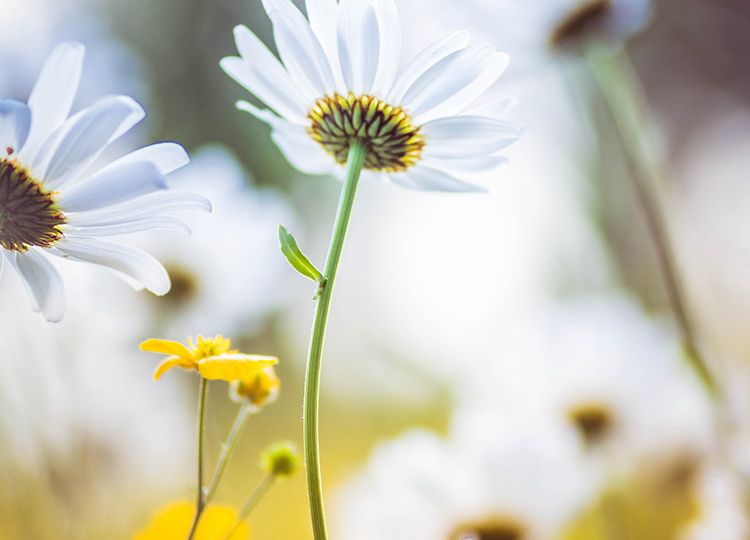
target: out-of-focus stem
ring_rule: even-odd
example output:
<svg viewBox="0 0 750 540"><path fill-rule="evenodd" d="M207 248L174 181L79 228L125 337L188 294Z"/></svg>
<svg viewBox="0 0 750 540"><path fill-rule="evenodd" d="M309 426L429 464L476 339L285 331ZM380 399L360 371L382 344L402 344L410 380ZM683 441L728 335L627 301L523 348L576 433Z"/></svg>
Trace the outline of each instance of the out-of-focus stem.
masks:
<svg viewBox="0 0 750 540"><path fill-rule="evenodd" d="M669 304L680 331L685 357L697 377L711 397L718 398L720 391L698 344L693 318L688 307L666 222L659 200L658 191L665 182L661 164L657 154L651 115L637 73L624 50L617 53L600 53L593 49L586 49L586 57L608 107L634 170L630 176L640 205L646 219L649 233L655 248Z"/></svg>
<svg viewBox="0 0 750 540"><path fill-rule="evenodd" d="M240 408L236 416L230 432L222 447L217 463L216 470L210 483L205 498L205 504L208 505L212 500L219 486L229 460L233 452L240 434L249 416L251 408L249 404L245 403Z"/></svg>

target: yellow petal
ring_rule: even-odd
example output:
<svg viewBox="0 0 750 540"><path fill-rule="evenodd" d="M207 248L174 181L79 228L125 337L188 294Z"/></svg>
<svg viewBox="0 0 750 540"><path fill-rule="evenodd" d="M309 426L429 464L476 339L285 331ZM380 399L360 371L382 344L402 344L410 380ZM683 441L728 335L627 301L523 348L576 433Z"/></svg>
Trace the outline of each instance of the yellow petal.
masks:
<svg viewBox="0 0 750 540"><path fill-rule="evenodd" d="M189 534L195 512L195 504L185 501L170 504L159 511L146 528L135 535L133 540L184 540ZM238 516L234 508L218 505L210 505L204 511L197 528L194 540L225 540L227 534L235 523ZM242 522L232 535L227 538L231 540L248 540L250 536L248 523Z"/></svg>
<svg viewBox="0 0 750 540"><path fill-rule="evenodd" d="M184 345L176 341L160 339L149 339L142 342L139 347L142 351L160 353L168 355L174 355L184 359L188 359L192 357L190 350Z"/></svg>
<svg viewBox="0 0 750 540"><path fill-rule="evenodd" d="M274 357L257 355L238 354L227 354L206 358L198 362L198 371L204 379L215 380L231 381L249 378L254 374L263 369L278 363L278 359Z"/></svg>
<svg viewBox="0 0 750 540"><path fill-rule="evenodd" d="M195 369L195 365L192 361L186 360L177 356L170 356L159 364L156 369L153 376L154 380L159 380L163 374L175 367L180 367L186 369Z"/></svg>

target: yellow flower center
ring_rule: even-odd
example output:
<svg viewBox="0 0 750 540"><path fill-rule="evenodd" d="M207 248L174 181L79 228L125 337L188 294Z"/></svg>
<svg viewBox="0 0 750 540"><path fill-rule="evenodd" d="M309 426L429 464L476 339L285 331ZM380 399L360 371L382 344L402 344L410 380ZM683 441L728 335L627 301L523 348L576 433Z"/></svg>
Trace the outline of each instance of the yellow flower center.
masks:
<svg viewBox="0 0 750 540"><path fill-rule="evenodd" d="M609 408L605 404L591 403L574 406L568 412L568 418L577 429L585 442L590 445L593 445L600 442L607 437L614 427L615 421L614 416Z"/></svg>
<svg viewBox="0 0 750 540"><path fill-rule="evenodd" d="M231 340L222 336L217 336L213 338L205 338L202 336L198 336L197 340L194 344L191 338L189 342L193 358L193 360L197 362L203 359L211 357L219 356L224 354L231 353Z"/></svg>
<svg viewBox="0 0 750 540"><path fill-rule="evenodd" d="M364 169L381 172L394 172L406 170L419 161L425 141L409 115L399 107L390 105L375 97L367 95L358 96L351 93L346 97L338 94L323 97L317 101L308 114L311 124L308 130L312 138L316 141L340 164L346 164L350 146L355 141L360 141L365 145L366 153Z"/></svg>
<svg viewBox="0 0 750 540"><path fill-rule="evenodd" d="M449 540L523 540L526 536L525 527L514 520L502 518L477 523L473 523L462 525L456 528L454 532L449 536Z"/></svg>
<svg viewBox="0 0 750 540"><path fill-rule="evenodd" d="M550 36L550 43L554 46L560 46L582 34L598 19L608 11L611 6L611 0L582 0L579 4L562 18L553 30Z"/></svg>
<svg viewBox="0 0 750 540"><path fill-rule="evenodd" d="M42 184L33 178L26 169L18 165L15 159L0 159L0 246L8 250L23 252L34 246L49 248L63 237L62 227L67 220L63 213L56 206L55 193L46 191Z"/></svg>

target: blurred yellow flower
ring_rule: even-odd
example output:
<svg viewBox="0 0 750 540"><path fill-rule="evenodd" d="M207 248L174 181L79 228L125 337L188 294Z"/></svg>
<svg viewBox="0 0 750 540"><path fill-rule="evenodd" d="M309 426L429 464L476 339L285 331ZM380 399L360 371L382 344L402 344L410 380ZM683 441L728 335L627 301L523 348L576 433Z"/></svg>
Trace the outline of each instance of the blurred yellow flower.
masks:
<svg viewBox="0 0 750 540"><path fill-rule="evenodd" d="M184 540L189 534L195 514L195 504L185 501L180 501L168 505L160 510L146 528L135 534L132 540ZM250 536L250 528L246 522L242 522L232 531L237 521L238 513L234 508L220 505L209 505L203 512L194 536L194 540L248 540Z"/></svg>
<svg viewBox="0 0 750 540"><path fill-rule="evenodd" d="M276 400L281 384L281 382L273 367L267 367L254 373L249 377L238 380L232 382L230 388L230 395L233 400L237 402L249 402L253 411L257 411Z"/></svg>
<svg viewBox="0 0 750 540"><path fill-rule="evenodd" d="M158 380L163 374L175 367L196 371L204 378L210 380L221 380L229 382L237 380L251 380L256 373L277 363L278 359L274 357L244 354L232 349L230 340L221 336L210 338L198 336L195 343L190 337L186 345L175 341L159 339L148 339L140 344L140 349L149 352L154 352L168 355L166 359L161 362L154 372L154 379Z"/></svg>

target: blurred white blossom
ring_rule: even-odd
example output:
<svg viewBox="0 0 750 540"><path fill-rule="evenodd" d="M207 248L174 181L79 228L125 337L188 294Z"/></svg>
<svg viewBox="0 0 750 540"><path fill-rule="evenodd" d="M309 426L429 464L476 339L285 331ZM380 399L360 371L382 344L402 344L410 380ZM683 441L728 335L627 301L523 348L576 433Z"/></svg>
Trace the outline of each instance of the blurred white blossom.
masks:
<svg viewBox="0 0 750 540"><path fill-rule="evenodd" d="M537 540L552 538L578 513L590 498L597 485L591 471L587 469L577 446L555 438L556 433L543 424L525 424L511 419L494 416L492 424L464 423L465 417L456 419L457 430L445 440L427 432L413 431L375 449L366 467L338 493L334 503L334 529L337 537L355 540L411 540L505 538Z"/></svg>
<svg viewBox="0 0 750 540"><path fill-rule="evenodd" d="M635 302L621 297L604 295L566 301L537 316L505 329L498 343L493 363L475 374L474 381L464 388L464 401L481 403L483 407L494 404L500 415L512 415L524 410L546 417L553 417L579 434L584 446L596 451L606 467L627 473L639 468L655 469L685 460L699 461L714 451L713 441L715 436L711 404L682 358L678 340L666 325L650 318Z"/></svg>
<svg viewBox="0 0 750 540"><path fill-rule="evenodd" d="M571 52L579 54L582 46L596 45L611 48L621 46L625 40L643 28L649 21L652 9L651 0L473 0L461 2L441 0L439 9L431 11L439 22L447 29L465 26L482 39L486 39L511 55L512 61L511 73L531 75L529 71L541 67L560 54Z"/></svg>
<svg viewBox="0 0 750 540"><path fill-rule="evenodd" d="M151 251L164 265L172 279L172 290L162 298L140 296L130 299L144 330L159 329L164 336L177 339L200 333L205 335L222 334L235 336L243 332L257 331L270 315L284 304L287 288L283 283L288 270L278 249L277 226L282 223L290 227L294 225L293 213L281 194L273 189L254 186L236 159L229 151L217 146L204 148L194 153L192 164L173 176L172 186L177 190L196 192L211 200L213 210L210 216L201 216L193 222L193 233L189 238L178 235L142 238L140 244Z"/></svg>
<svg viewBox="0 0 750 540"><path fill-rule="evenodd" d="M129 313L112 309L108 290L97 285L100 272L74 263L63 262L60 266L71 292L78 300L71 305L64 322L53 325L45 322L26 309L22 283L14 273L6 273L0 280L0 399L3 414L0 420L1 454L4 463L13 465L4 470L6 484L21 482L20 496L34 488L43 490L51 496L67 493L69 507L90 512L111 511L116 501L126 502L148 487L158 490L182 477L189 468L183 442L192 435L192 410L178 385L156 386L151 380L151 367L128 337L134 333L134 321Z"/></svg>

